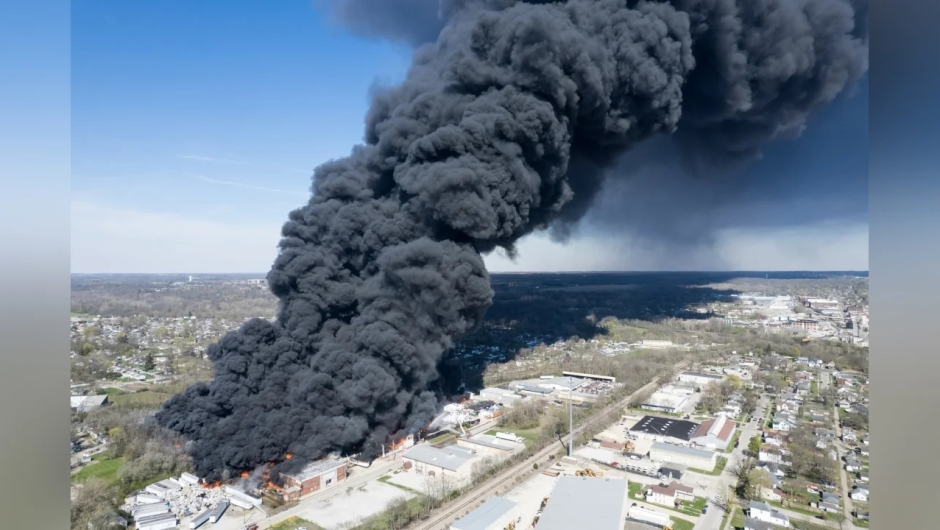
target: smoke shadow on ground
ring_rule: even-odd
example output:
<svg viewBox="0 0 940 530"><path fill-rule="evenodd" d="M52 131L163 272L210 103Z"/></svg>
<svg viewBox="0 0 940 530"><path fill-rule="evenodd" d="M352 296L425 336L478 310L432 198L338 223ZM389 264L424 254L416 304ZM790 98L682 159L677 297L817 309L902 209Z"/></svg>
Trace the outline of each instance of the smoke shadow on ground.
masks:
<svg viewBox="0 0 940 530"><path fill-rule="evenodd" d="M706 320L716 316L712 313L695 311L696 307L742 293L734 289L717 289L710 286L744 278L778 280L821 279L839 276L865 274L854 272L744 272L691 273L687 272L657 273L652 272L493 274L490 280L496 296L481 329L462 338L440 364L444 393L458 393L461 385L472 390L483 387L483 375L489 364L513 361L523 348L573 339L591 340L605 336L608 330L601 322L608 317L658 322L671 318Z"/></svg>

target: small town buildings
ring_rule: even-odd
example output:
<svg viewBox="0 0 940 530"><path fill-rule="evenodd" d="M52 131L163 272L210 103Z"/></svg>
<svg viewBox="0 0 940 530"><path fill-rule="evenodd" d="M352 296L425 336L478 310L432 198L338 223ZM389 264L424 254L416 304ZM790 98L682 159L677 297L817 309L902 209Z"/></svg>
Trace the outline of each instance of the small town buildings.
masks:
<svg viewBox="0 0 940 530"><path fill-rule="evenodd" d="M646 500L649 502L671 507L677 506L680 501L694 501L694 488L684 485L676 481L672 481L669 485L651 485L647 487L646 496Z"/></svg>
<svg viewBox="0 0 940 530"><path fill-rule="evenodd" d="M750 501L748 517L774 525L785 527L790 527L790 522L788 517L783 513L773 509L766 502Z"/></svg>
<svg viewBox="0 0 940 530"><path fill-rule="evenodd" d="M770 444L765 444L760 447L758 457L759 461L764 462L771 462L779 465L783 463L783 454L780 447Z"/></svg>
<svg viewBox="0 0 940 530"><path fill-rule="evenodd" d="M284 493L291 501L319 490L332 487L345 480L347 471L345 461L335 458L325 458L308 464L296 472L281 473L284 485Z"/></svg>
<svg viewBox="0 0 940 530"><path fill-rule="evenodd" d="M860 485L856 485L849 493L849 497L853 500L861 502L868 502L869 496L869 491L867 486Z"/></svg>

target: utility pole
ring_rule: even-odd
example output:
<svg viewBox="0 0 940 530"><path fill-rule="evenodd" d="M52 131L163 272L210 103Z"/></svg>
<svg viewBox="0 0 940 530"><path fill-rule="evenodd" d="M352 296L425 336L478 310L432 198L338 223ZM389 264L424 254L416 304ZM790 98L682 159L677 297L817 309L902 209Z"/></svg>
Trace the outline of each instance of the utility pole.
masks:
<svg viewBox="0 0 940 530"><path fill-rule="evenodd" d="M568 456L571 457L573 449L573 390L571 378L569 375L569 439Z"/></svg>

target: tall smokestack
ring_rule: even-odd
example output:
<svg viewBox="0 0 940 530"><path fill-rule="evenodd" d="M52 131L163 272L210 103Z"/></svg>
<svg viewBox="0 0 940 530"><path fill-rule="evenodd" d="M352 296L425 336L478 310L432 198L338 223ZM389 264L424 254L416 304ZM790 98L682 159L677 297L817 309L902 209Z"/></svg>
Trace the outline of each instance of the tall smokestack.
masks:
<svg viewBox="0 0 940 530"><path fill-rule="evenodd" d="M389 438L421 429L435 416L439 401L432 389L439 377L438 362L458 337L480 326L493 295L481 255L501 247L511 253L517 240L558 220L581 216L602 184L605 170L628 148L654 135L676 133L694 167L756 156L765 141L800 132L811 112L849 88L866 71L867 45L856 27L852 2L840 0L742 1L727 0L514 2L509 0L477 1L449 1L446 22L436 42L417 49L405 82L376 95L368 114L364 145L355 147L349 156L316 168L310 203L290 213L268 283L280 302L277 323L253 319L208 348L216 376L169 400L158 415L159 422L191 439L196 472L212 481L279 461L272 474L335 451L362 450L365 457L378 455Z"/></svg>

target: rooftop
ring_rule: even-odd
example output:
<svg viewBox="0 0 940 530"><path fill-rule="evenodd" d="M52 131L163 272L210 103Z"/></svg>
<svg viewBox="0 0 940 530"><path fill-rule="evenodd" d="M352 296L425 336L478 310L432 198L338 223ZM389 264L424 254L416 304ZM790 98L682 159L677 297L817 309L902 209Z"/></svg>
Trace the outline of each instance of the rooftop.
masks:
<svg viewBox="0 0 940 530"><path fill-rule="evenodd" d="M645 416L638 421L630 430L634 432L643 432L648 434L672 437L686 441L689 441L698 428L700 424L690 421L652 416Z"/></svg>
<svg viewBox="0 0 940 530"><path fill-rule="evenodd" d="M500 497L493 497L461 519L451 525L451 530L487 530L502 517L507 513L516 507L516 503Z"/></svg>
<svg viewBox="0 0 940 530"><path fill-rule="evenodd" d="M682 375L696 377L701 377L711 379L719 380L723 378L721 375L714 374L710 374L699 372L685 371L680 374Z"/></svg>
<svg viewBox="0 0 940 530"><path fill-rule="evenodd" d="M705 458L712 458L716 453L710 451L698 449L671 444L657 442L652 445L652 450L658 450L684 454L696 457Z"/></svg>
<svg viewBox="0 0 940 530"><path fill-rule="evenodd" d="M425 444L415 446L402 455L402 457L450 470L455 471L471 461L475 456L475 452L469 449L453 445L442 448L438 448Z"/></svg>
<svg viewBox="0 0 940 530"><path fill-rule="evenodd" d="M299 482L302 482L311 478L344 466L346 462L333 458L326 458L309 463L298 471L281 473L283 476L291 478Z"/></svg>
<svg viewBox="0 0 940 530"><path fill-rule="evenodd" d="M582 528L594 530L622 530L624 523L623 518L627 500L627 481L623 479L564 476L558 479L547 504L536 526L536 530L569 530L575 528Z"/></svg>

